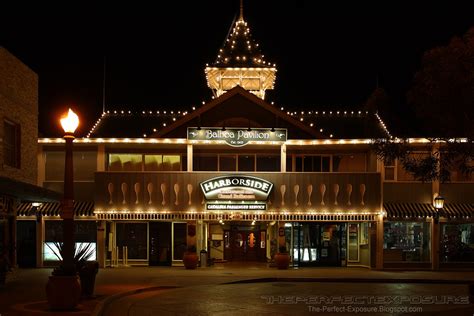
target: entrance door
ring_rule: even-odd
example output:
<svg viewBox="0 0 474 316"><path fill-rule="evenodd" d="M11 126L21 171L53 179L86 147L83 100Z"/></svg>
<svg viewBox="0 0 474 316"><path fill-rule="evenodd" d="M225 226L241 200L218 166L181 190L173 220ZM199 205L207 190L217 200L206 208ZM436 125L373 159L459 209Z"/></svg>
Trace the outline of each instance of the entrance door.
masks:
<svg viewBox="0 0 474 316"><path fill-rule="evenodd" d="M171 266L171 223L165 222L149 222L149 266Z"/></svg>
<svg viewBox="0 0 474 316"><path fill-rule="evenodd" d="M20 267L36 267L36 221L17 221L17 262Z"/></svg>
<svg viewBox="0 0 474 316"><path fill-rule="evenodd" d="M230 257L226 260L235 261L262 261L262 254L265 250L265 247L262 248L261 237L261 233L259 229L256 229L252 226L233 226L230 233Z"/></svg>

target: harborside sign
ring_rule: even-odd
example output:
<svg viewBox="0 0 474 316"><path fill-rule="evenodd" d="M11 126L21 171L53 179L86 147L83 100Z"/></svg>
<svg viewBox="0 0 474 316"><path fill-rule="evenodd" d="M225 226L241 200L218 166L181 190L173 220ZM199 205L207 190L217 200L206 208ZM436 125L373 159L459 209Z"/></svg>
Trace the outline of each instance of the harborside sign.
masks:
<svg viewBox="0 0 474 316"><path fill-rule="evenodd" d="M273 183L261 178L246 176L234 175L236 176L225 176L213 178L200 183L200 186L206 200L223 200L256 201L266 201L273 187Z"/></svg>
<svg viewBox="0 0 474 316"><path fill-rule="evenodd" d="M248 130L249 129L233 128L228 128L224 130L220 128L203 128L199 129L196 127L188 127L187 134L187 140L206 140L213 141L211 140L225 141L228 145L236 147L244 146L250 141L275 142L273 141L283 142L287 140L287 129L276 129L273 131L270 129L263 129L259 128Z"/></svg>

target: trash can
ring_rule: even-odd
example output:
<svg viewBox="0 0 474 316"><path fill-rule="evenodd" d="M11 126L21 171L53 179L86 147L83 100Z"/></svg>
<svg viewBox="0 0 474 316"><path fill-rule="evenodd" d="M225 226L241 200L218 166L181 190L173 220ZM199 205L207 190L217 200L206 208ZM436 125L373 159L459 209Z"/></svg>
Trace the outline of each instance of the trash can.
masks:
<svg viewBox="0 0 474 316"><path fill-rule="evenodd" d="M200 266L203 267L207 267L207 251L203 249L203 250L200 251Z"/></svg>

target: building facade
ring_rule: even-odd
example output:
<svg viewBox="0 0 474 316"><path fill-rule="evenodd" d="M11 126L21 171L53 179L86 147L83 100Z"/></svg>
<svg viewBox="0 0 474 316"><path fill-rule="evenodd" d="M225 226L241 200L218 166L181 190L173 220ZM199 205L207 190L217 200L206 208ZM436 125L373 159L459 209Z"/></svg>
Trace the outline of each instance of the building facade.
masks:
<svg viewBox="0 0 474 316"><path fill-rule="evenodd" d="M474 260L474 228L473 219L474 187L469 179L456 175L450 184L417 182L396 163L386 166L378 159L371 144L373 139L393 137L378 111L365 107L354 109L321 109L295 112L265 101L265 90L273 89L277 66L264 59L241 12L214 63L204 70L214 96L210 101L187 109L116 109L103 112L86 137L75 140L76 243L94 243L100 266L115 266L125 256L131 265L181 265L183 254L190 245L206 252L214 262L268 262L282 247L290 252L293 266L361 266L371 268L435 269L470 266ZM38 182L48 189L61 190L64 159L62 139L40 138ZM51 244L60 238L59 203L45 203L38 208L42 218L36 221L40 237L38 266L51 264ZM442 218L438 218L432 199L441 192L447 201ZM409 141L420 155L426 154L426 139L414 138ZM30 205L25 202L17 215L25 221L35 220L29 214Z"/></svg>
<svg viewBox="0 0 474 316"><path fill-rule="evenodd" d="M44 189L37 185L38 115L38 75L4 48L0 46L0 163L0 258L7 258L11 265L15 266L18 252L34 265L36 261L35 225L16 223L16 211L21 202L28 201L52 201L59 198L59 194ZM19 243L17 240L17 236L21 237Z"/></svg>

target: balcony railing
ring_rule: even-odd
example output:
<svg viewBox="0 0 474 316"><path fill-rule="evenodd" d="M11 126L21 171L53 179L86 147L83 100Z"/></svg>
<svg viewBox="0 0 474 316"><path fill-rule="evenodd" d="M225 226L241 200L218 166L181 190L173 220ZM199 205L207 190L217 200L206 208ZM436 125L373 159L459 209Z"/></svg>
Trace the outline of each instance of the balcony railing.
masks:
<svg viewBox="0 0 474 316"><path fill-rule="evenodd" d="M381 211L381 180L380 173L250 173L245 175L261 178L273 183L273 187L266 204L266 210L270 211L285 212L332 213L376 213ZM167 211L174 212L201 211L205 210L206 201L199 184L205 180L225 175L221 173L205 172L97 172L95 176L95 205L98 212L120 211L139 212L162 212Z"/></svg>

